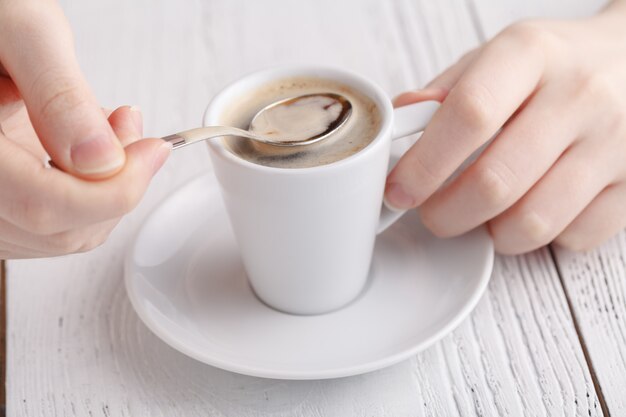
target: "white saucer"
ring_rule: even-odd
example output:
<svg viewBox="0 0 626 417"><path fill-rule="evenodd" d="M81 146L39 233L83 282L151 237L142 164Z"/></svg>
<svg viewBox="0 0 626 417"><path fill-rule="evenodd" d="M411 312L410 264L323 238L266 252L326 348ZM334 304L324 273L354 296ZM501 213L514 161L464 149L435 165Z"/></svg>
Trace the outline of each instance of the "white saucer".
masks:
<svg viewBox="0 0 626 417"><path fill-rule="evenodd" d="M340 377L368 372L402 361L436 342L458 325L473 309L486 288L493 266L493 245L488 233L482 227L460 237L444 240L433 237L421 224L416 212L410 212L377 239L369 285L358 299L344 309L320 316L295 316L273 310L258 300L248 285L214 175L208 174L196 179L174 194L152 213L140 230L128 256L125 268L127 290L133 306L144 323L164 341L179 351L204 363L238 373L262 377L288 379L316 379Z"/></svg>

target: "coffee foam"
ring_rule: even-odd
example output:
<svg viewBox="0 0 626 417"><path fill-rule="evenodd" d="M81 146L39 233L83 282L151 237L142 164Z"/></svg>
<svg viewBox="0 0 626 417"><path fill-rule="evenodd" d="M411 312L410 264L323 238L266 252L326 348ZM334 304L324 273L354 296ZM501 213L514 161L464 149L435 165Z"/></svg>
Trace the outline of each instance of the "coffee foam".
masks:
<svg viewBox="0 0 626 417"><path fill-rule="evenodd" d="M227 137L223 139L227 148L237 156L254 163L267 166L283 168L305 168L329 164L346 158L365 148L377 135L381 126L381 114L373 100L353 88L332 80L309 77L295 77L273 81L257 89L234 101L219 118L220 124L248 129L252 119L257 112L271 103L288 98L308 94L333 93L345 96L352 103L352 114L344 125L329 137L318 143L297 147L281 147L262 144L238 137ZM302 123L311 123L308 117ZM297 118L306 116L293 113Z"/></svg>

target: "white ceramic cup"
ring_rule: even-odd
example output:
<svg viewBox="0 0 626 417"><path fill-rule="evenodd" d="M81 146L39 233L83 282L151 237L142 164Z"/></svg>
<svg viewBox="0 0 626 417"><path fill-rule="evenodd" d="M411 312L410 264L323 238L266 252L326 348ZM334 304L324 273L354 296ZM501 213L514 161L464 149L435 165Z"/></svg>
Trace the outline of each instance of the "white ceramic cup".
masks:
<svg viewBox="0 0 626 417"><path fill-rule="evenodd" d="M383 205L384 186L389 164L391 140L422 131L440 104L433 102L418 103L394 110L390 100L382 89L368 79L346 70L313 66L286 66L253 73L235 82L216 95L206 110L203 122L205 126L219 124L223 111L252 91L272 81L296 76L317 77L338 81L365 94L375 102L382 116L380 132L367 147L345 159L327 165L292 169L261 166L242 159L228 150L221 139L210 141L209 146L213 165L250 284L258 297L272 308L295 314L318 314L332 311L344 306L357 297L366 284L376 236L401 216L402 212L393 211Z"/></svg>

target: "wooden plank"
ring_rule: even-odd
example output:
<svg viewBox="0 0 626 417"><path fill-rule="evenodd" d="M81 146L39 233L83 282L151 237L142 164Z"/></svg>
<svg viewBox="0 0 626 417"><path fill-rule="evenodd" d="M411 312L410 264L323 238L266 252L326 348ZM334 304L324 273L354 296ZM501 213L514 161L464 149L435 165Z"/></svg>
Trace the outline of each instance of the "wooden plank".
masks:
<svg viewBox="0 0 626 417"><path fill-rule="evenodd" d="M626 415L626 339L626 232L621 232L618 236L595 250L585 253L574 253L561 248L555 248L557 262L576 321L608 410L612 416Z"/></svg>
<svg viewBox="0 0 626 417"><path fill-rule="evenodd" d="M489 291L470 318L447 338L409 361L371 374L335 380L291 382L250 378L205 366L174 351L149 332L132 310L122 284L122 261L129 241L146 213L173 190L209 166L203 147L179 150L156 179L140 207L126 218L104 246L91 253L51 259L9 262L8 414L12 416L327 416L372 415L381 416L602 415L595 392L554 265L546 250L522 257L498 257ZM137 103L145 110L147 134L163 135L198 123L206 101L225 83L251 70L283 62L320 62L350 68L377 80L390 94L422 85L467 49L476 46L479 40L466 3L460 0L379 2L374 0L336 2L331 0L292 2L275 0L263 2L221 1L176 3L163 0L66 2L62 2L74 29L80 61L103 104Z"/></svg>
<svg viewBox="0 0 626 417"><path fill-rule="evenodd" d="M123 416L160 415L169 416L218 415L248 416L265 415L332 416L361 415L524 415L549 416L565 411L565 415L602 415L557 276L546 250L523 257L499 257L489 291L476 310L451 336L409 361L368 375L331 381L292 382L264 380L231 374L199 363L180 354L161 342L142 325L128 303L120 275L120 253L110 253L104 262L89 255L80 255L81 259L68 268L65 259L11 262L10 273L24 281L12 284L28 294L30 302L15 304L11 310L12 324L9 399L10 415L26 416L39 415L119 415ZM44 269L49 273L47 286L41 274ZM23 336L18 337L18 323Z"/></svg>
<svg viewBox="0 0 626 417"><path fill-rule="evenodd" d="M483 299L474 312L448 339L417 357L416 368L418 375L429 375L419 383L427 393L426 398L434 397L440 399L436 403L454 403L458 409L454 415L532 416L555 415L602 415L590 376L585 363L558 278L548 252L542 250L529 255L517 257L498 257L487 296ZM429 405L430 415L449 415L434 408ZM433 387L428 387L438 379L443 379Z"/></svg>

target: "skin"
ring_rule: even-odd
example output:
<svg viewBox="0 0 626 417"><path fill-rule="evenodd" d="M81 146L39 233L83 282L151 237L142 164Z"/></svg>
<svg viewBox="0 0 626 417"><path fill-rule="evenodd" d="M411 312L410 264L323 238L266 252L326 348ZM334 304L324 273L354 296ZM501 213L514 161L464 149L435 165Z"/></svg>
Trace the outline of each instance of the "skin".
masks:
<svg viewBox="0 0 626 417"><path fill-rule="evenodd" d="M613 3L598 15L586 19L566 21L535 20L516 23L479 48L470 52L421 90L402 94L394 102L398 106L431 99L441 101L442 105L419 140L405 155L388 177L385 198L392 207L407 209L417 207L424 223L436 236L444 237L455 236L487 223L497 251L506 254L524 253L553 242L574 250L587 250L608 239L626 226L626 0ZM447 180L472 154L486 144L484 151L457 176Z"/></svg>
<svg viewBox="0 0 626 417"><path fill-rule="evenodd" d="M52 256L88 250L102 243L122 216L130 211L139 201L153 176L169 155L171 147L159 139L142 139L142 117L138 109L125 106L110 112L101 109L86 82L76 61L70 29L59 6L52 1L36 0L0 0L0 258L7 259ZM46 165L50 156L59 170Z"/></svg>
<svg viewBox="0 0 626 417"><path fill-rule="evenodd" d="M407 153L387 179L386 202L399 208L419 207L423 221L437 236L456 236L486 222L499 252L512 254L529 251L553 241L576 250L591 248L626 227L626 1L618 0L597 16L577 21L531 21L515 24L441 74L424 89L403 94L395 100L398 106L435 98L443 103L419 142ZM0 258L44 257L88 250L102 243L119 220L139 202L152 177L168 157L171 147L158 139L142 139L142 117L138 109L124 106L112 112L102 111L76 63L71 32L59 6L51 0L0 0ZM476 160L455 179L445 182L463 162L494 136L493 140ZM59 169L49 168L46 162L50 157Z"/></svg>

